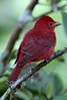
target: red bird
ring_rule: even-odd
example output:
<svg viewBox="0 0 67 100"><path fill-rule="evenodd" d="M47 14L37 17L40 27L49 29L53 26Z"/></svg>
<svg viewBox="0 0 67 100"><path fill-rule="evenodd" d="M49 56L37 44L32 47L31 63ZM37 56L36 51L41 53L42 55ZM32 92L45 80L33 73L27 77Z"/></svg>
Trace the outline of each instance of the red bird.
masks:
<svg viewBox="0 0 67 100"><path fill-rule="evenodd" d="M38 20L37 21L32 29L28 32L26 34L24 37L23 41L22 41L18 51L16 62L17 63L15 68L11 74L8 79L9 82L13 82L17 80L19 76L21 71L22 71L22 67L23 68L28 64L32 62L38 61L45 60L48 58L50 58L50 57L53 53L55 48L56 42L56 35L54 31L55 27L61 24L59 23L54 21L51 17L47 16L44 16L42 17Z"/></svg>

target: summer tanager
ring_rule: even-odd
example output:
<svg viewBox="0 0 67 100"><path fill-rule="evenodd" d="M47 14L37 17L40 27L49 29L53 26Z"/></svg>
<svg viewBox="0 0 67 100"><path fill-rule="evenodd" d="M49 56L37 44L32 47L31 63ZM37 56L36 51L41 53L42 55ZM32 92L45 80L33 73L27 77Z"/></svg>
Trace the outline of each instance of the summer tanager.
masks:
<svg viewBox="0 0 67 100"><path fill-rule="evenodd" d="M54 21L51 17L47 16L44 16L39 19L37 21L32 29L26 33L23 39L23 40L20 45L17 56L16 63L17 63L15 68L11 74L8 79L9 82L13 82L17 80L19 76L21 71L22 71L22 67L23 68L28 64L32 62L34 62L44 60L48 60L46 59L50 58L54 51L56 43L56 35L54 31L55 27L61 24L59 23Z"/></svg>

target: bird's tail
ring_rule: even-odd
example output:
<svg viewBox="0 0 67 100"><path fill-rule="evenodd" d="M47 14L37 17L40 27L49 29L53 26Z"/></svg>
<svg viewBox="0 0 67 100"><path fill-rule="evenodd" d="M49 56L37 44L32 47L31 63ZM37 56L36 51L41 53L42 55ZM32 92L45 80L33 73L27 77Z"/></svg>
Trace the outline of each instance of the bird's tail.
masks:
<svg viewBox="0 0 67 100"><path fill-rule="evenodd" d="M8 79L8 82L15 82L18 78L22 70L23 66L19 67L17 65L11 74Z"/></svg>
<svg viewBox="0 0 67 100"><path fill-rule="evenodd" d="M28 62L29 64L29 60L31 59L26 59L29 57L26 57L23 59L24 60L19 63L21 64L17 64L15 68L11 74L8 79L8 82L15 82L18 78L22 70L23 67L24 69L24 67Z"/></svg>

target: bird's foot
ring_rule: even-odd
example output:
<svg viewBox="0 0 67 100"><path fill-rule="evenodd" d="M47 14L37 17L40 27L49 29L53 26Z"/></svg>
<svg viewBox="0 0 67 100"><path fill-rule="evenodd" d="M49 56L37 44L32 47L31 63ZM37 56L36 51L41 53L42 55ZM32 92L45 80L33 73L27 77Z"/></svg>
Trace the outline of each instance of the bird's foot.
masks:
<svg viewBox="0 0 67 100"><path fill-rule="evenodd" d="M30 73L32 73L33 69L31 65L29 64Z"/></svg>
<svg viewBox="0 0 67 100"><path fill-rule="evenodd" d="M49 63L50 59L47 59L45 60L47 64Z"/></svg>
<svg viewBox="0 0 67 100"><path fill-rule="evenodd" d="M16 89L12 89L11 85L14 83L12 82L7 81L7 83L9 86L11 90L11 94L13 95L14 99L15 100L16 100L16 96L15 95Z"/></svg>
<svg viewBox="0 0 67 100"><path fill-rule="evenodd" d="M29 65L29 69L31 74L33 72L34 68L33 69L30 63ZM34 81L33 76L31 76L31 83Z"/></svg>
<svg viewBox="0 0 67 100"><path fill-rule="evenodd" d="M35 80L39 80L39 73L37 72L32 76L31 77L31 83ZM34 68L31 68L33 67L29 64L30 73L32 73L34 70Z"/></svg>

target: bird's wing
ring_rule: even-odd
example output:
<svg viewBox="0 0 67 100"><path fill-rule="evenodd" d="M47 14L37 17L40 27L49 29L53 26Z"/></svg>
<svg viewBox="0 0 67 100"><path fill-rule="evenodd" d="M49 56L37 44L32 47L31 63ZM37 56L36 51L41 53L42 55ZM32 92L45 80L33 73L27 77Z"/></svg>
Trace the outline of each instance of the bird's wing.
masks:
<svg viewBox="0 0 67 100"><path fill-rule="evenodd" d="M23 44L23 42L22 42L18 51L16 62L18 61L18 58L19 58L19 54L23 52L25 54L25 57L31 57L33 59L37 57L39 57L45 53L51 48L54 47L54 39L51 38L50 35L47 35L47 33L45 33L45 35L42 35L43 33L40 33L39 31L36 30L36 31L34 30L34 31L30 31L29 34L26 34L26 36L23 41L25 41L25 43ZM50 34L49 32L48 34ZM39 33L38 32L39 32ZM39 34L39 35L38 35ZM22 46L23 45L23 46Z"/></svg>
<svg viewBox="0 0 67 100"><path fill-rule="evenodd" d="M39 36L34 35L32 38L32 36L30 37L29 38L26 42L23 48L22 49L25 54L26 55L31 56L33 58L34 57L38 57L39 55L39 57L45 53L51 48L54 46L54 42L53 39L50 38L50 35L49 35L48 39L46 34L44 38L43 35L39 35ZM33 34L34 34L34 33L33 32ZM42 33L41 32L41 34L42 34Z"/></svg>
<svg viewBox="0 0 67 100"><path fill-rule="evenodd" d="M16 64L18 60L20 52L21 46L20 46L17 52L17 54L16 59L14 64Z"/></svg>

